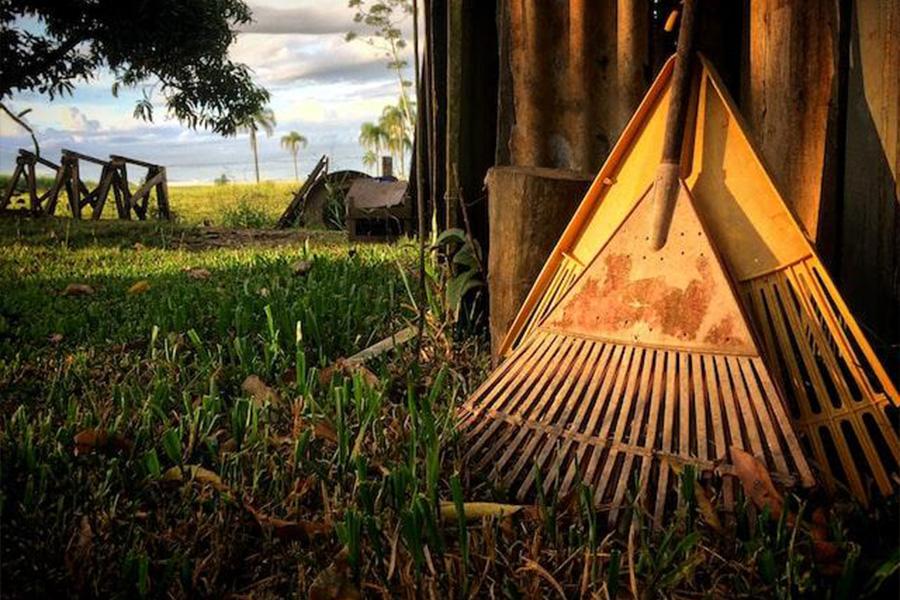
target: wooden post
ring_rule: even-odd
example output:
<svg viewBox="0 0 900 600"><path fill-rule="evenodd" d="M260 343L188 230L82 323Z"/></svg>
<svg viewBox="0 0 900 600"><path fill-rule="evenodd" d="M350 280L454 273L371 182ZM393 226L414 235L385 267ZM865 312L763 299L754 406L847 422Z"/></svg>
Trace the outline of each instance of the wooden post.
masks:
<svg viewBox="0 0 900 600"><path fill-rule="evenodd" d="M489 201L490 245L494 250L488 254L488 278L490 301L490 323L492 346L495 360L497 350L548 256L591 183L593 176L564 170L527 167L496 167L489 170L487 178Z"/></svg>
<svg viewBox="0 0 900 600"><path fill-rule="evenodd" d="M649 36L650 11L649 0L617 0L616 56L617 94L617 105L616 134L622 131L637 108L648 86Z"/></svg>
<svg viewBox="0 0 900 600"><path fill-rule="evenodd" d="M831 0L750 0L748 87L745 94L743 111L750 124L763 155L782 194L791 205L810 239L817 240L822 206L835 201L835 173L825 171L827 150L836 140L836 119L837 81L836 76L837 40L837 3Z"/></svg>

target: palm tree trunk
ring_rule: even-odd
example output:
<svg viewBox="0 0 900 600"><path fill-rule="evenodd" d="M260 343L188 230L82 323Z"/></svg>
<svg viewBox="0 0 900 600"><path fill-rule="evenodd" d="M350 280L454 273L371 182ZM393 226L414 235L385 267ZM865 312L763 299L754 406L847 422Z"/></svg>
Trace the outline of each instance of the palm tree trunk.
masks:
<svg viewBox="0 0 900 600"><path fill-rule="evenodd" d="M250 132L250 139L251 147L253 154L254 158L255 172L256 183L259 184L260 182L260 174L258 154L257 142L255 130L251 129Z"/></svg>
<svg viewBox="0 0 900 600"><path fill-rule="evenodd" d="M298 161L298 157L297 152L292 152L293 156L295 175L295 181L299 183Z"/></svg>

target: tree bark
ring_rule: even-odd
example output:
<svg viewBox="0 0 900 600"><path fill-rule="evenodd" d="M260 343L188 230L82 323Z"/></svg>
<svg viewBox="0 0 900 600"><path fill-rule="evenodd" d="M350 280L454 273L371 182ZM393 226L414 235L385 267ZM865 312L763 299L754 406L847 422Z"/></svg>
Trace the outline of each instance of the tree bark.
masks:
<svg viewBox="0 0 900 600"><path fill-rule="evenodd" d="M487 177L489 201L490 245L494 250L488 256L488 279L490 303L492 351L495 359L498 348L548 256L591 183L593 175L564 170L527 167L495 167L490 170Z"/></svg>

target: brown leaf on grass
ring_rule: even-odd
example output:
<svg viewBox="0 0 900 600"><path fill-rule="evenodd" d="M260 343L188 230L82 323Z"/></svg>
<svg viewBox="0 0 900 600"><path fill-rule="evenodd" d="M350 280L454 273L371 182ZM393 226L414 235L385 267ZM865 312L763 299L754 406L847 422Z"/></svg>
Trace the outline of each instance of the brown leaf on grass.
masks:
<svg viewBox="0 0 900 600"><path fill-rule="evenodd" d="M124 452L128 452L132 446L131 442L118 434L111 434L104 430L97 428L90 428L78 432L73 438L75 446L74 452L76 456L97 451L111 450Z"/></svg>
<svg viewBox="0 0 900 600"><path fill-rule="evenodd" d="M172 467L162 474L162 481L184 483L186 474L190 480L209 486L222 493L226 493L231 490L221 479L216 473L197 465L188 465L182 468L178 466Z"/></svg>
<svg viewBox="0 0 900 600"><path fill-rule="evenodd" d="M94 289L90 286L86 284L76 283L70 283L65 288L62 293L63 296L81 296L94 294Z"/></svg>
<svg viewBox="0 0 900 600"><path fill-rule="evenodd" d="M94 534L88 516L84 515L81 519L78 530L73 533L66 548L64 559L66 569L75 583L76 588L80 591L84 587L86 576L85 564L89 561L93 545Z"/></svg>
<svg viewBox="0 0 900 600"><path fill-rule="evenodd" d="M57 344L63 341L64 338L63 334L58 333L54 333L48 336L48 341L53 344Z"/></svg>
<svg viewBox="0 0 900 600"><path fill-rule="evenodd" d="M342 358L338 358L333 364L323 369L319 374L319 383L323 386L329 386L336 375L340 375L346 378L351 378L357 373L370 388L377 388L380 384L380 380L375 374L360 363L352 361Z"/></svg>
<svg viewBox="0 0 900 600"><path fill-rule="evenodd" d="M511 516L522 510L525 506L485 502L467 502L463 504L463 512L467 521L476 520L485 517L496 517L503 518ZM458 518L458 512L455 503L445 501L440 503L440 515L442 520L446 522L455 522Z"/></svg>
<svg viewBox="0 0 900 600"><path fill-rule="evenodd" d="M703 486L697 481L694 486L694 495L697 507L705 522L717 533L723 533L723 527L716 510Z"/></svg>
<svg viewBox="0 0 900 600"><path fill-rule="evenodd" d="M309 600L361 600L362 595L358 588L349 579L349 567L346 556L346 550L342 550L330 566L318 574L309 588Z"/></svg>
<svg viewBox="0 0 900 600"><path fill-rule="evenodd" d="M188 278L196 280L205 280L211 278L211 273L207 269L201 268L185 268L184 271Z"/></svg>
<svg viewBox="0 0 900 600"><path fill-rule="evenodd" d="M338 435L335 427L326 421L317 421L314 426L314 434L316 438L323 439L336 444L338 443Z"/></svg>
<svg viewBox="0 0 900 600"><path fill-rule="evenodd" d="M327 523L302 520L298 521L290 521L266 515L256 510L251 505L245 504L247 511L251 514L262 529L271 531L275 538L285 541L309 541L320 535L330 535L333 526Z"/></svg>
<svg viewBox="0 0 900 600"><path fill-rule="evenodd" d="M521 573L529 571L533 571L550 584L559 595L559 596L565 600L567 597L560 583L541 565L535 561L523 556L524 566L517 569L517 573Z"/></svg>
<svg viewBox="0 0 900 600"><path fill-rule="evenodd" d="M292 263L291 267L292 271L295 276L304 276L308 274L312 269L313 265L312 261L306 260L299 260Z"/></svg>
<svg viewBox="0 0 900 600"><path fill-rule="evenodd" d="M151 287L149 282L146 280L140 280L132 285L127 292L130 295L138 295L143 294L150 290Z"/></svg>
<svg viewBox="0 0 900 600"><path fill-rule="evenodd" d="M146 248L143 244L139 242L135 242L132 248L136 251L140 251L145 249Z"/></svg>
<svg viewBox="0 0 900 600"><path fill-rule="evenodd" d="M257 375L250 375L244 381L241 386L242 391L250 395L257 404L261 405L268 401L273 404L277 404L281 401L277 392L264 383Z"/></svg>
<svg viewBox="0 0 900 600"><path fill-rule="evenodd" d="M782 496L775 487L764 464L748 452L732 445L731 454L736 473L746 494L761 511L768 507L771 517L777 520L781 516L784 506L784 501Z"/></svg>

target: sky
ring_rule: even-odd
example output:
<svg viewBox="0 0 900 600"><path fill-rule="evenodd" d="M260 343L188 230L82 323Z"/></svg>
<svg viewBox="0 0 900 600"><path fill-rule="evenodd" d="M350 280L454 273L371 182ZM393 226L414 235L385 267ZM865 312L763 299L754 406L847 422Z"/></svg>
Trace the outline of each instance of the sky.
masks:
<svg viewBox="0 0 900 600"><path fill-rule="evenodd" d="M377 120L384 105L396 103L399 89L396 74L387 68L385 55L361 38L348 43L344 36L352 29L365 34L353 21L353 10L348 8L346 0L248 0L256 22L243 29L229 53L234 60L247 64L254 72L257 82L269 90L277 124L274 136L259 136L261 178L269 180L290 180L294 178L292 157L280 144L279 137L295 129L309 139L309 146L300 153L300 177L310 170L322 154L330 155L330 169L364 169L357 139L361 122ZM42 155L56 162L63 147L102 158L119 154L166 166L170 183L209 183L224 173L232 181L250 181L254 178L252 154L246 134L225 138L203 130L193 131L166 117L162 103L156 105L153 123L133 118L134 104L142 96L142 89L121 90L117 98L111 95L112 75L102 72L89 82L78 82L74 94L50 100L45 96L29 93L15 95L8 104L16 112L32 109L26 118L37 133ZM11 173L18 147L31 148L27 133L4 115L0 115L0 172ZM83 168L85 178L96 178L100 170L87 165ZM411 17L403 30L411 37ZM413 79L412 67L407 68L406 79Z"/></svg>

